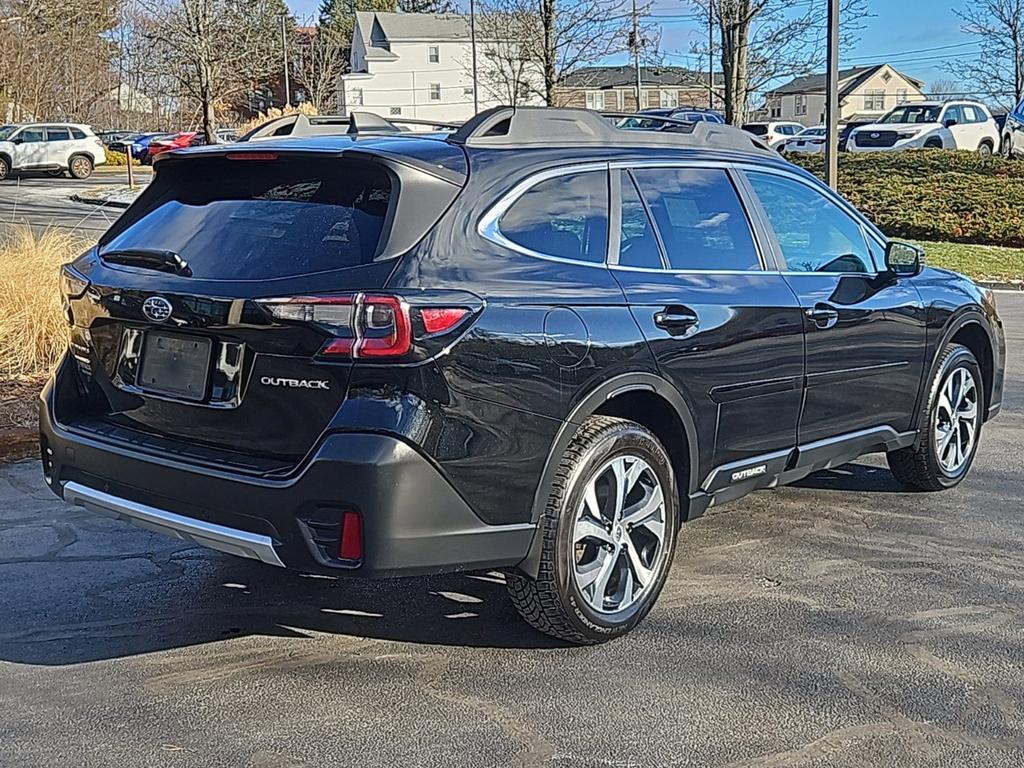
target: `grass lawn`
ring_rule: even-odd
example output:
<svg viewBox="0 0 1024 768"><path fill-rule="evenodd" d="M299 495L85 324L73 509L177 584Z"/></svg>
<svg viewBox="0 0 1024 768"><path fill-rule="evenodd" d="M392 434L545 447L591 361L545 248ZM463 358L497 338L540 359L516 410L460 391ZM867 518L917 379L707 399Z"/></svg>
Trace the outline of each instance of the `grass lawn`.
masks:
<svg viewBox="0 0 1024 768"><path fill-rule="evenodd" d="M978 245L948 242L928 242L920 241L917 243L926 250L926 260L928 264L953 270L979 280L1012 281L1024 281L1024 248L1010 248L986 245Z"/></svg>

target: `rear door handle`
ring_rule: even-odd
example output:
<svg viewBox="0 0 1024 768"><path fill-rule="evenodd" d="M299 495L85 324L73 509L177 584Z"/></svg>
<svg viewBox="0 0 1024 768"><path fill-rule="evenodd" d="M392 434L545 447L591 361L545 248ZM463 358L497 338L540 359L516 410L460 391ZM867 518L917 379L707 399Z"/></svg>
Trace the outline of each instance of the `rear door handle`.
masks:
<svg viewBox="0 0 1024 768"><path fill-rule="evenodd" d="M695 313L684 307L667 307L663 310L655 313L654 318L655 325L671 335L683 335L691 329L699 326L699 319Z"/></svg>
<svg viewBox="0 0 1024 768"><path fill-rule="evenodd" d="M805 310L805 315L815 323L816 327L823 329L831 328L837 323L839 316L839 311L827 304L819 303L813 307Z"/></svg>

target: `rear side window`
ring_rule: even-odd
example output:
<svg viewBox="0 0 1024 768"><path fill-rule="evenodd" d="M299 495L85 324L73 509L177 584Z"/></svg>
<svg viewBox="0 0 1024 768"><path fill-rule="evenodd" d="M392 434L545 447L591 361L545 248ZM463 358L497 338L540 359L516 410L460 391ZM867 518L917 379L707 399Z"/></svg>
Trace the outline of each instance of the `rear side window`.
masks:
<svg viewBox="0 0 1024 768"><path fill-rule="evenodd" d="M758 136L766 136L768 133L768 129L767 125L761 124L747 124L743 126L743 130Z"/></svg>
<svg viewBox="0 0 1024 768"><path fill-rule="evenodd" d="M634 170L634 175L640 190L651 211L672 270L744 271L761 270L761 266L747 217L731 181L724 170L691 168L651 168Z"/></svg>
<svg viewBox="0 0 1024 768"><path fill-rule="evenodd" d="M75 128L71 128L71 134L75 140L83 140L86 138L86 134L82 130Z"/></svg>
<svg viewBox="0 0 1024 768"><path fill-rule="evenodd" d="M559 176L539 182L518 198L499 220L498 228L503 236L517 245L539 254L580 261L603 263L606 257L608 221L608 195L607 176L604 170Z"/></svg>
<svg viewBox="0 0 1024 768"><path fill-rule="evenodd" d="M70 132L68 128L60 127L48 127L46 130L47 141L66 141L70 140Z"/></svg>
<svg viewBox="0 0 1024 768"><path fill-rule="evenodd" d="M373 262L382 242L385 222L396 189L387 170L373 163L327 159L279 159L272 161L241 161L219 157L168 164L159 170L148 194L156 193L126 226L122 224L110 240L102 243L100 253L141 248L173 251L186 261L197 278L242 280L269 279L329 271Z"/></svg>

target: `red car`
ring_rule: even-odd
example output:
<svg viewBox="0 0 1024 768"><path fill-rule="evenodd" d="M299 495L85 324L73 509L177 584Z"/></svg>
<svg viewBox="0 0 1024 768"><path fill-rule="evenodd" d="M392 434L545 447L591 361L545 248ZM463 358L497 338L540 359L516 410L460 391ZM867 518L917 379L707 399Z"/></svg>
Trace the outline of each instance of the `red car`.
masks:
<svg viewBox="0 0 1024 768"><path fill-rule="evenodd" d="M198 145L205 142L203 137L195 132L181 132L158 140L154 140L150 143L149 152L149 159L154 158L161 153L166 151L194 146Z"/></svg>

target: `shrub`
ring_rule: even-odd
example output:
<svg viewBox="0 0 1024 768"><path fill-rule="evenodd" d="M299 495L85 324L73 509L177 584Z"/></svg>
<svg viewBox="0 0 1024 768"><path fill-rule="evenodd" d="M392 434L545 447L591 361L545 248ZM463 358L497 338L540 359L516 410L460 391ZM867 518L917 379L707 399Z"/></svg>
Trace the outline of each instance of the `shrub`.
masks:
<svg viewBox="0 0 1024 768"><path fill-rule="evenodd" d="M128 162L128 157L126 153L119 152L108 148L105 152L108 165L115 166L127 166ZM132 161L132 166L140 166L140 161L133 156Z"/></svg>
<svg viewBox="0 0 1024 768"><path fill-rule="evenodd" d="M1018 247L1024 246L1024 164L975 153L934 150L861 154L845 153L840 156L839 191L887 234L894 237ZM793 156L792 160L813 173L823 177L822 156Z"/></svg>
<svg viewBox="0 0 1024 768"><path fill-rule="evenodd" d="M5 266L0 272L0 314L4 319L0 326L0 378L45 373L58 361L67 344L67 328L63 313L59 282L59 267L74 258L88 246L86 240L66 230L51 229L37 235L28 227L9 230L0 239L0 262Z"/></svg>

